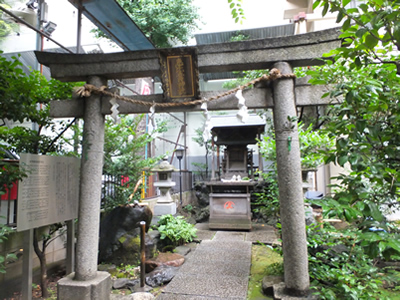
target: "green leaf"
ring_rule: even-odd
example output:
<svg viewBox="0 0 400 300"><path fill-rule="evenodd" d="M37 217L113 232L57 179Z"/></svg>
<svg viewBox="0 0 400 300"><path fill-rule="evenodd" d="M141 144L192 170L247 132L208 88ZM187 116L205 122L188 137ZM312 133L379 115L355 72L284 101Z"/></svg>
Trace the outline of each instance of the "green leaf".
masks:
<svg viewBox="0 0 400 300"><path fill-rule="evenodd" d="M327 1L324 5L322 13L322 16L325 16L327 13L329 8L329 4Z"/></svg>
<svg viewBox="0 0 400 300"><path fill-rule="evenodd" d="M314 2L313 5L313 10L314 10L319 6L321 1L319 0L318 0Z"/></svg>
<svg viewBox="0 0 400 300"><path fill-rule="evenodd" d="M400 241L392 239L390 239L387 241L387 245L391 247L396 250L396 251L400 253Z"/></svg>
<svg viewBox="0 0 400 300"><path fill-rule="evenodd" d="M365 14L366 13L368 12L368 5L367 5L363 3L359 5L359 8L361 8Z"/></svg>
<svg viewBox="0 0 400 300"><path fill-rule="evenodd" d="M349 28L351 24L351 19L349 18L347 18L344 23L343 22L342 29L343 31L347 31Z"/></svg>
<svg viewBox="0 0 400 300"><path fill-rule="evenodd" d="M372 35L371 34L367 34L365 38L365 42L366 46L370 49L374 49L377 45L378 43L378 39L376 38Z"/></svg>
<svg viewBox="0 0 400 300"><path fill-rule="evenodd" d="M338 13L336 21L336 23L340 23L344 17L346 15L344 15L342 10L341 9Z"/></svg>
<svg viewBox="0 0 400 300"><path fill-rule="evenodd" d="M396 26L395 27L395 28L393 32L393 36L395 40L399 45L400 43L400 26L398 25Z"/></svg>
<svg viewBox="0 0 400 300"><path fill-rule="evenodd" d="M353 99L357 96L358 92L355 90L350 90L346 95L346 101L350 103L351 103Z"/></svg>
<svg viewBox="0 0 400 300"><path fill-rule="evenodd" d="M361 60L359 56L358 55L354 61L356 63L354 64L358 67L356 68L360 68L362 65L362 64Z"/></svg>
<svg viewBox="0 0 400 300"><path fill-rule="evenodd" d="M353 165L357 164L360 156L356 154L352 154L351 156L350 154L349 160L348 160L351 165Z"/></svg>
<svg viewBox="0 0 400 300"><path fill-rule="evenodd" d="M369 31L365 28L360 28L360 29L356 31L355 35L359 38L361 38Z"/></svg>
<svg viewBox="0 0 400 300"><path fill-rule="evenodd" d="M344 165L344 164L348 162L348 156L346 155L342 156L339 156L337 160L338 160L338 164L343 167Z"/></svg>
<svg viewBox="0 0 400 300"><path fill-rule="evenodd" d="M9 253L9 255L8 253L6 259L11 259L15 260L19 258L13 253Z"/></svg>
<svg viewBox="0 0 400 300"><path fill-rule="evenodd" d="M343 7L347 6L351 1L352 0L343 0L342 5L343 3Z"/></svg>
<svg viewBox="0 0 400 300"><path fill-rule="evenodd" d="M367 204L370 210L371 214L371 215L373 218L375 220L379 222L383 220L383 216L381 212L376 204L372 202L368 202Z"/></svg>

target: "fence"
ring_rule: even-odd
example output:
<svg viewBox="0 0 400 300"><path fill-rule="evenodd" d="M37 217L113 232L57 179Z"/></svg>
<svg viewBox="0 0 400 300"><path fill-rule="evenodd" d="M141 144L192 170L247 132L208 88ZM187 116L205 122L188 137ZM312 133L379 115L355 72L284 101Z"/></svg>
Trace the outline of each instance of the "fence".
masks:
<svg viewBox="0 0 400 300"><path fill-rule="evenodd" d="M17 218L17 184L16 182L10 190L6 189L6 193L0 196L0 223L5 224L12 227L16 226ZM103 174L102 179L101 208L105 206L107 199L114 199L117 197L118 189L126 185L136 185L136 182L130 182L128 176L121 175ZM157 196L157 191L153 184L154 182L158 181L157 174L146 176L145 191L142 195L143 198L149 198ZM182 176L182 192L193 190L194 177L191 171L182 170L181 174ZM172 180L177 184L171 189L171 193L180 193L180 172L172 172ZM5 163L18 165L18 161L10 161L4 162L0 162L0 168L4 168ZM129 189L130 193L133 191L134 186ZM139 190L143 187L140 184ZM129 197L128 193L124 196Z"/></svg>
<svg viewBox="0 0 400 300"><path fill-rule="evenodd" d="M211 181L211 171L205 172L207 171L196 171L194 172L193 173L193 182ZM219 175L216 171L216 176L219 177Z"/></svg>
<svg viewBox="0 0 400 300"><path fill-rule="evenodd" d="M193 180L193 173L190 171L183 170L181 171L182 179L182 192L184 192L192 190L193 188L194 181ZM180 191L180 172L173 172L172 175L172 180L177 184L171 189L171 193L179 193Z"/></svg>
<svg viewBox="0 0 400 300"><path fill-rule="evenodd" d="M114 199L119 196L118 193L122 186L130 186L129 190L131 194L137 182L130 182L128 176L120 175L104 174L102 184L102 201L101 206L104 207L109 199ZM149 198L157 196L157 190L154 186L154 182L158 182L158 178L157 174L153 174L145 177L145 188L143 192L143 184L138 185L138 191L141 191L141 198ZM182 176L182 192L189 191L193 189L193 175L191 171L182 170L181 174ZM172 172L172 181L176 183L176 185L170 189L172 194L180 192L180 172ZM130 195L123 195L124 197L128 197Z"/></svg>

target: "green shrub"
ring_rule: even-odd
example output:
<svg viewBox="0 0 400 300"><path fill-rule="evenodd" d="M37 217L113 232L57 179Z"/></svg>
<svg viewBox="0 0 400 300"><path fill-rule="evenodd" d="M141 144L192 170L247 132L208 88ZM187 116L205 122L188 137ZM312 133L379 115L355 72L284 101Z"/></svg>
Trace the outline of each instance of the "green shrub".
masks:
<svg viewBox="0 0 400 300"><path fill-rule="evenodd" d="M279 196L279 192L277 178L277 174L274 172L269 172L267 173L262 173L261 175L263 178L265 184L261 192L254 192L255 199L252 199L251 207L254 218L262 218L270 221L275 223L279 221L280 213Z"/></svg>
<svg viewBox="0 0 400 300"><path fill-rule="evenodd" d="M135 265L125 264L127 265L121 264L120 266L116 268L116 277L119 278L124 278L135 279L139 277L140 271L139 267Z"/></svg>
<svg viewBox="0 0 400 300"><path fill-rule="evenodd" d="M17 258L15 254L6 254L6 256L4 256L0 254L0 273L6 273L6 271L5 264L8 259L14 259L16 260ZM8 239L7 236L9 234L13 231L11 228L7 226L0 223L0 243Z"/></svg>
<svg viewBox="0 0 400 300"><path fill-rule="evenodd" d="M304 124L300 122L298 125L298 132L300 144L301 160L301 165L302 169L315 169L324 163L325 153L334 147L333 139L328 134L321 130L313 130L313 124L308 125L307 129ZM272 129L271 132L262 139L259 143L262 156L268 161L276 162L276 143L275 134Z"/></svg>
<svg viewBox="0 0 400 300"><path fill-rule="evenodd" d="M178 246L191 241L196 237L196 233L197 229L191 224L186 221L183 216L179 216L175 217L170 214L161 217L158 223L158 230L160 233L160 239L165 241L168 244L174 246Z"/></svg>
<svg viewBox="0 0 400 300"><path fill-rule="evenodd" d="M323 229L308 227L309 270L313 293L319 296L320 299L390 299L385 295L386 291L382 287L384 282L389 283L392 279L390 274L378 270L374 263L373 259L369 257L362 245L359 234L355 230L337 231L327 225Z"/></svg>

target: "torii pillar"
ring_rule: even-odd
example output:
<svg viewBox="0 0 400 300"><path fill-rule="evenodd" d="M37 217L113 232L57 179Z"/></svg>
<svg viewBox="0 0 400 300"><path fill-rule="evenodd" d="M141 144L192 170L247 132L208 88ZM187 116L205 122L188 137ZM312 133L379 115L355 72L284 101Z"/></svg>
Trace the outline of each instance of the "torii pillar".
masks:
<svg viewBox="0 0 400 300"><path fill-rule="evenodd" d="M273 86L273 99L274 103L273 114L275 133L280 209L282 230L284 269L285 293L295 296L308 296L309 290L308 258L306 232L305 229L305 215L301 173L300 148L298 135L297 118L293 78L281 78L274 81ZM279 69L282 75L291 74L292 69L289 63L283 62L275 63L273 67Z"/></svg>
<svg viewBox="0 0 400 300"><path fill-rule="evenodd" d="M81 161L80 196L78 222L78 237L77 241L75 273L72 273L58 282L58 300L80 299L105 300L110 299L111 279L109 272L97 272L98 260L98 245L100 216L101 182L102 178L105 118L101 111L101 96L97 94L93 94L85 100L84 117L83 141ZM94 76L89 78L88 83L98 87L105 86L108 82L100 77Z"/></svg>

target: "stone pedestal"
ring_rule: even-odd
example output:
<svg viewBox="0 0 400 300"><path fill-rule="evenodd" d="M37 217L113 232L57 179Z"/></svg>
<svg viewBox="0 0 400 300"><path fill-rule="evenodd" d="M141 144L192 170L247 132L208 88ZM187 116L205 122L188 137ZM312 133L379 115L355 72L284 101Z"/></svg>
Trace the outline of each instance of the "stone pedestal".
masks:
<svg viewBox="0 0 400 300"><path fill-rule="evenodd" d="M209 228L211 229L252 230L251 220L250 199L250 193L209 193L210 201L210 209Z"/></svg>
<svg viewBox="0 0 400 300"><path fill-rule="evenodd" d="M158 198L157 203L171 203L173 200L171 196L170 189L176 185L176 183L171 181L162 182L160 181L158 182L154 182L156 183L152 184L160 190L160 194Z"/></svg>
<svg viewBox="0 0 400 300"><path fill-rule="evenodd" d="M156 216L160 216L168 214L175 215L177 211L176 204L177 203L171 202L169 203L157 203L154 207L154 215Z"/></svg>
<svg viewBox="0 0 400 300"><path fill-rule="evenodd" d="M81 281L74 280L75 274L76 273L72 273L58 281L58 293L57 300L69 300L73 299L80 300L109 300L111 291L111 278L109 272L97 272L95 278L91 280Z"/></svg>

